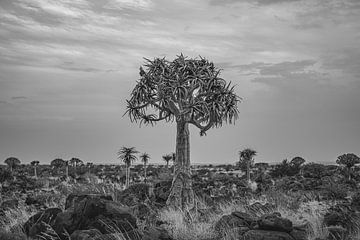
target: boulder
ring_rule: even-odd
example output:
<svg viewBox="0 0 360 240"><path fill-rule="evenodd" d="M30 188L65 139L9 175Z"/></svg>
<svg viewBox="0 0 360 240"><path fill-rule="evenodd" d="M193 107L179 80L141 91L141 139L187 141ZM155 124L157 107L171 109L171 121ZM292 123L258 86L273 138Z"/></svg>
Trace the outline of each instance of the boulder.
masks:
<svg viewBox="0 0 360 240"><path fill-rule="evenodd" d="M219 236L225 236L230 234L233 235L240 236L245 232L249 230L249 224L244 220L233 215L226 215L221 217L219 221L215 224L215 230Z"/></svg>
<svg viewBox="0 0 360 240"><path fill-rule="evenodd" d="M81 201L85 199L93 198L97 199L98 198L106 200L113 201L113 200L112 196L108 195L94 194L69 194L67 198L66 199L65 205L65 209L67 209L74 206L75 204L80 202Z"/></svg>
<svg viewBox="0 0 360 240"><path fill-rule="evenodd" d="M142 239L143 240L173 240L167 231L167 230L161 227L149 227L144 230L144 235Z"/></svg>
<svg viewBox="0 0 360 240"><path fill-rule="evenodd" d="M65 211L57 216L54 224L54 228L61 238L65 239L66 233L72 234L76 230L83 230L96 229L103 234L116 233L120 233L127 234L132 231L137 229L136 218L130 213L130 209L122 206L115 202L107 199L106 197L97 197L93 195L82 198L82 199L75 197L74 205L69 208Z"/></svg>
<svg viewBox="0 0 360 240"><path fill-rule="evenodd" d="M293 226L291 221L285 218L282 218L278 213L275 213L271 214L266 214L262 216L258 222L259 228L259 229L264 230L278 231L282 232L286 232L288 233L292 231L293 230Z"/></svg>
<svg viewBox="0 0 360 240"><path fill-rule="evenodd" d="M238 211L234 211L236 212L233 212L230 214L242 220L246 223L249 228L251 228L257 225L257 221L258 219L247 213Z"/></svg>
<svg viewBox="0 0 360 240"><path fill-rule="evenodd" d="M102 235L99 230L95 229L90 229L88 230L78 230L74 231L71 235L71 240L91 240Z"/></svg>
<svg viewBox="0 0 360 240"><path fill-rule="evenodd" d="M245 240L294 240L293 237L288 234L288 233L276 231L257 230L250 230L244 234L242 239Z"/></svg>
<svg viewBox="0 0 360 240"><path fill-rule="evenodd" d="M58 214L62 212L62 210L58 208L49 208L36 214L29 218L27 222L24 223L23 228L24 231L26 235L30 237L34 237L39 234L45 230L46 230L46 224L50 226L52 226L53 225Z"/></svg>

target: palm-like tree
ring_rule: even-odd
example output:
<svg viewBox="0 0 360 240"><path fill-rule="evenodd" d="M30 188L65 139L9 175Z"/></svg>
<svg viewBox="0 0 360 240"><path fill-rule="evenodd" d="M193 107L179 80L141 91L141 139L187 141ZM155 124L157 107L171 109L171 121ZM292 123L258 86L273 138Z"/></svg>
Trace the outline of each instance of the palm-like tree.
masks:
<svg viewBox="0 0 360 240"><path fill-rule="evenodd" d="M73 167L75 172L76 175L76 173L77 167L83 165L83 161L78 158L71 158L69 161L69 165Z"/></svg>
<svg viewBox="0 0 360 240"><path fill-rule="evenodd" d="M39 165L39 161L35 161L37 160L33 161L30 163L34 168L34 177L37 178L37 166Z"/></svg>
<svg viewBox="0 0 360 240"><path fill-rule="evenodd" d="M349 180L351 180L351 177L352 169L355 165L360 163L360 158L356 155L353 153L346 153L348 154L343 154L339 156L338 157L336 161L337 164L341 165L345 168L347 169L348 179Z"/></svg>
<svg viewBox="0 0 360 240"><path fill-rule="evenodd" d="M169 163L173 158L174 157L170 154L167 154L162 156L163 159L166 163L166 167L168 170Z"/></svg>
<svg viewBox="0 0 360 240"><path fill-rule="evenodd" d="M174 165L175 171L171 188L167 203L168 205L179 208L191 208L194 204L195 195L192 188L190 154L190 139L189 124L193 125L200 130L200 136L206 135L207 131L214 127L220 127L225 123L233 123L238 117L237 103L241 100L236 94L232 85L220 77L220 70L211 62L204 58L196 59L189 59L181 54L177 58L172 61L162 58L156 58L153 60L146 59L146 63L140 69L140 77L131 93L131 97L127 102L127 113L132 121L153 125L160 121L176 122L177 133L176 134L176 161Z"/></svg>
<svg viewBox="0 0 360 240"><path fill-rule="evenodd" d="M86 165L86 167L88 168L88 172L90 175L91 171L91 167L92 168L94 164L90 162L89 161Z"/></svg>
<svg viewBox="0 0 360 240"><path fill-rule="evenodd" d="M14 157L10 157L8 158L3 162L9 166L10 172L12 172L14 168L15 168L21 164L21 162L18 158Z"/></svg>
<svg viewBox="0 0 360 240"><path fill-rule="evenodd" d="M144 152L141 156L140 154L141 163L142 161L144 165L144 177L146 183L147 177L147 165L150 158L150 155L149 154L145 152L145 154Z"/></svg>
<svg viewBox="0 0 360 240"><path fill-rule="evenodd" d="M255 150L248 148L245 149L239 152L239 163L243 165L246 165L247 179L248 182L250 182L250 168L253 164L253 159L257 152Z"/></svg>
<svg viewBox="0 0 360 240"><path fill-rule="evenodd" d="M130 169L131 163L137 160L136 154L139 152L134 148L136 147L122 147L118 152L118 158L123 161L126 167L126 181L125 185L127 189L128 188L130 183Z"/></svg>
<svg viewBox="0 0 360 240"><path fill-rule="evenodd" d="M58 171L59 171L60 168L66 167L66 178L68 179L69 174L68 167L68 161L66 161L60 158L55 158L57 159L52 160L50 165Z"/></svg>

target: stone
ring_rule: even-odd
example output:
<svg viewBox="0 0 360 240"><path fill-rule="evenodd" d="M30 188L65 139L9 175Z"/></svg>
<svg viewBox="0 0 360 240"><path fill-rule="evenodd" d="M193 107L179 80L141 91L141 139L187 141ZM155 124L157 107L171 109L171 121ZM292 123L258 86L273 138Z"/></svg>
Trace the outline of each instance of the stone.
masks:
<svg viewBox="0 0 360 240"><path fill-rule="evenodd" d="M258 222L259 228L259 229L264 230L278 231L283 232L287 232L287 233L291 232L293 228L292 223L291 221L285 218L280 217L281 215L274 213L276 214L267 214L262 216Z"/></svg>
<svg viewBox="0 0 360 240"><path fill-rule="evenodd" d="M149 227L144 230L144 235L142 239L143 240L173 240L165 228L159 227Z"/></svg>
<svg viewBox="0 0 360 240"><path fill-rule="evenodd" d="M62 210L58 208L49 208L36 214L29 218L27 222L24 223L23 228L24 231L26 235L30 237L34 237L38 234L42 232L47 227L43 224L39 223L44 223L50 225L48 226L53 226L55 222L56 216L62 212Z"/></svg>
<svg viewBox="0 0 360 240"><path fill-rule="evenodd" d="M78 203L84 199L88 199L92 198L96 199L98 198L106 200L113 201L113 200L112 196L108 195L94 194L69 194L67 198L66 199L65 205L65 209L67 209L74 206L77 202Z"/></svg>
<svg viewBox="0 0 360 240"><path fill-rule="evenodd" d="M244 234L242 240L294 240L288 233L276 231L258 230L250 230Z"/></svg>
<svg viewBox="0 0 360 240"><path fill-rule="evenodd" d="M90 229L88 230L78 230L74 231L71 235L71 240L92 240L94 238L98 237L102 235L100 231L96 229Z"/></svg>

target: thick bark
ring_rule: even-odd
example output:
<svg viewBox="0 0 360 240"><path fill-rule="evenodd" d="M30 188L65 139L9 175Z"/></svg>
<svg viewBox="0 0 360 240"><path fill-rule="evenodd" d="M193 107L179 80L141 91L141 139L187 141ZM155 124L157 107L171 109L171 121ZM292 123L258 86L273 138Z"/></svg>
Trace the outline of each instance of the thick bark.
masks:
<svg viewBox="0 0 360 240"><path fill-rule="evenodd" d="M144 164L144 177L145 183L147 180L147 166L148 165Z"/></svg>
<svg viewBox="0 0 360 240"><path fill-rule="evenodd" d="M176 149L176 157L174 165L175 172L169 197L166 204L172 207L184 209L185 208L192 208L194 205L194 193L192 189L191 173L190 164L190 155L189 128L188 123L182 119L177 121L177 126Z"/></svg>
<svg viewBox="0 0 360 240"><path fill-rule="evenodd" d="M37 178L37 168L38 167L34 166L34 177Z"/></svg>
<svg viewBox="0 0 360 240"><path fill-rule="evenodd" d="M250 161L252 160L248 160L247 163L247 182L250 183Z"/></svg>

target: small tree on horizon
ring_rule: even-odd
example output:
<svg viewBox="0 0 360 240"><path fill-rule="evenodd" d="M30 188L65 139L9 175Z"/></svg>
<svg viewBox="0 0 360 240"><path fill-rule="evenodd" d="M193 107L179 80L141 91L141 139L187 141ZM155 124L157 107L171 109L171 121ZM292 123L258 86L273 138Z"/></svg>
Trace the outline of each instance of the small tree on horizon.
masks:
<svg viewBox="0 0 360 240"><path fill-rule="evenodd" d="M14 169L21 164L21 162L18 158L14 157L10 157L8 158L3 162L6 164L7 164L10 170L10 172L13 172L13 168Z"/></svg>
<svg viewBox="0 0 360 240"><path fill-rule="evenodd" d="M338 157L336 161L337 164L341 165L345 168L347 169L348 179L349 180L351 180L351 171L352 169L355 165L360 163L360 158L356 155L353 153L348 153L338 156Z"/></svg>
<svg viewBox="0 0 360 240"><path fill-rule="evenodd" d="M245 149L239 152L239 165L242 166L246 166L247 181L249 184L251 180L250 175L250 169L254 163L254 159L252 159L256 156L257 152L255 150L248 148Z"/></svg>
<svg viewBox="0 0 360 240"><path fill-rule="evenodd" d="M37 166L38 166L40 162L36 160L34 162L33 160L30 164L34 167L34 177L37 178Z"/></svg>
<svg viewBox="0 0 360 240"><path fill-rule="evenodd" d="M137 158L135 154L140 153L134 148L136 147L122 147L118 152L118 158L123 161L126 167L126 178L125 187L128 188L130 184L130 169L131 163L137 160Z"/></svg>
<svg viewBox="0 0 360 240"><path fill-rule="evenodd" d="M141 154L140 157L142 163L143 161L144 171L144 177L146 183L147 180L147 165L149 161L150 157L150 155L149 154L145 152L146 153Z"/></svg>
<svg viewBox="0 0 360 240"><path fill-rule="evenodd" d="M213 127L221 127L223 123L232 123L237 119L238 115L237 103L241 99L235 94L233 86L220 77L220 69L216 68L213 63L204 58L196 59L188 59L181 54L172 61L169 61L164 58L156 58L153 60L145 59L144 68L140 66L140 77L135 86L127 103L127 110L126 112L132 121L153 125L160 121L172 122L176 120L176 158L174 168L175 173L173 179L171 190L167 201L167 205L179 208L192 207L194 204L194 193L192 187L190 165L190 142L189 123L198 128L201 136L205 135L208 130Z"/></svg>
<svg viewBox="0 0 360 240"><path fill-rule="evenodd" d="M166 167L168 170L169 163L173 158L174 157L170 154L167 154L162 156L163 159L166 163Z"/></svg>

